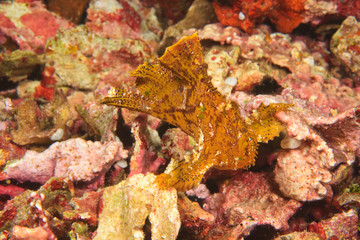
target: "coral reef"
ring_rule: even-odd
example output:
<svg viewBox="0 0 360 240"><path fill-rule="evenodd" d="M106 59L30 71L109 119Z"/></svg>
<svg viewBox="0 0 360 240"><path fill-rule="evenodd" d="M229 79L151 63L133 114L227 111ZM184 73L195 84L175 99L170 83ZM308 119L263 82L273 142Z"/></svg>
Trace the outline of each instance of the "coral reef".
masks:
<svg viewBox="0 0 360 240"><path fill-rule="evenodd" d="M256 0L188 0L184 1L144 0L88 0L76 1L15 0L0 2L0 239L150 239L219 240L359 239L360 173L360 84L359 55L360 3L352 0ZM104 98L117 104L123 108L103 104Z"/></svg>

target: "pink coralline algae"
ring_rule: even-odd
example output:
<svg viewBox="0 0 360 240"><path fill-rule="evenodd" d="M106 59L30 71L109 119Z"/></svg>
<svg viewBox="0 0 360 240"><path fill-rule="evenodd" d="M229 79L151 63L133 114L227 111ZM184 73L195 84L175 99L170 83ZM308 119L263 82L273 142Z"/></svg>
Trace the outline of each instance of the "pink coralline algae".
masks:
<svg viewBox="0 0 360 240"><path fill-rule="evenodd" d="M26 190L20 187L18 187L14 185L8 185L6 186L0 186L0 195L6 195L12 197L14 197L24 192Z"/></svg>
<svg viewBox="0 0 360 240"><path fill-rule="evenodd" d="M332 178L332 169L341 164L346 164L350 166L355 160L355 154L360 145L359 131L360 131L357 120L357 109L351 109L334 117L330 116L326 118L318 109L307 104L303 101L294 99L291 101L295 104L294 109L308 109L305 111L300 111L296 114L292 113L285 114L279 113L278 118L287 124L287 131L289 136L303 142L298 149L285 149L280 152L274 172L276 181L279 183L280 190L286 195L301 201L306 201L320 199L326 196L331 196L332 192L329 184ZM284 95L292 98L290 93ZM318 116L315 111L318 111Z"/></svg>
<svg viewBox="0 0 360 240"><path fill-rule="evenodd" d="M155 129L151 128L149 125L147 116L141 113L140 116L136 118L132 125L132 127L135 139L135 145L133 150L133 154L130 160L130 169L131 171L129 175L131 176L135 174L144 173L150 172L155 173L160 166L165 164L166 161L163 157L159 156L155 146L160 146L160 139ZM157 119L156 122L159 123Z"/></svg>
<svg viewBox="0 0 360 240"><path fill-rule="evenodd" d="M14 2L16 3L2 3L0 6L0 23L0 32L11 39L23 50L32 50L38 53L43 53L45 46L47 40L55 36L59 27L66 28L71 27L71 24L67 21L47 11L41 2L37 2L27 5ZM16 12L18 14L12 14Z"/></svg>
<svg viewBox="0 0 360 240"><path fill-rule="evenodd" d="M205 211L200 207L198 203L190 201L187 197L183 195L179 195L178 200L178 207L181 219L181 223L184 230L181 232L181 236L187 236L192 239L206 239L215 222L215 218L212 214Z"/></svg>
<svg viewBox="0 0 360 240"><path fill-rule="evenodd" d="M97 225L97 221L99 200L102 192L88 192L84 194L78 192L75 194L82 197L75 197L74 185L68 179L60 178L53 178L46 182L38 191L26 191L8 201L3 209L0 213L0 227L2 232L2 236L6 236L18 239L63 239L68 237L70 232L78 236L92 234L90 232L82 230L92 228Z"/></svg>
<svg viewBox="0 0 360 240"><path fill-rule="evenodd" d="M234 77L238 80L235 90L244 91L250 91L254 85L260 84L265 79L272 79L283 88L292 88L302 99L306 99L328 113L335 112L341 112L359 105L359 94L358 90L350 87L353 83L352 79L348 85L343 83L344 79L336 72L339 70L331 70L329 64L330 55L326 47L324 42L317 41L306 37L297 37L293 38L288 34L272 33L267 26L263 26L256 31L258 32L251 35L243 33L237 29L232 27L227 27L217 24L210 24L205 27L199 33L200 38L204 39L210 39L225 44L235 45L240 47L239 64L230 64L230 70L225 77Z"/></svg>
<svg viewBox="0 0 360 240"><path fill-rule="evenodd" d="M301 207L302 204L293 199L287 200L272 190L276 185L270 174L264 173L260 173L244 172L232 178L227 182L220 186L220 192L208 197L204 205L204 209L216 216L219 222L225 221L225 225L220 225L213 232L213 234L226 234L230 233L239 235L233 237L243 237L247 234L245 230L250 230L245 228L242 233L237 231L243 228L247 221L251 219L253 223L250 225L256 225L271 224L275 229L287 230L289 227L287 223L288 219L295 213L297 209ZM225 239L218 235L219 239Z"/></svg>
<svg viewBox="0 0 360 240"><path fill-rule="evenodd" d="M336 214L332 217L328 219L323 220L317 223L312 223L309 227L309 231L315 232L320 235L324 239L358 239L358 225L357 227L358 217L357 212L353 210L349 210L349 211L341 213Z"/></svg>
<svg viewBox="0 0 360 240"><path fill-rule="evenodd" d="M69 177L70 180L75 181L90 181L97 177L102 176L110 167L113 163L127 157L127 151L123 150L120 142L114 141L105 143L86 141L82 139L69 139L69 140L52 144L48 149L40 153L28 149L23 158L12 162L9 162L5 168L4 171L9 179L15 179L19 181L28 181L44 183L53 176L60 177Z"/></svg>
<svg viewBox="0 0 360 240"><path fill-rule="evenodd" d="M330 186L332 180L335 175L335 170L338 165L351 166L354 162L356 152L360 145L358 115L358 108L352 108L334 116L326 110L320 108L313 104L301 99L293 90L287 89L282 92L282 96L278 95L274 96L258 95L249 99L249 96L242 94L234 94L232 99L238 102L244 109L243 113L245 116L262 103L268 104L272 102L291 102L293 106L290 111L277 114L277 116L286 126L287 134L287 138L293 138L297 143L297 147L287 146L282 150L278 152L276 165L274 171L276 181L279 185L279 189L285 196L302 201L311 201L331 197L333 193Z"/></svg>
<svg viewBox="0 0 360 240"><path fill-rule="evenodd" d="M159 36L162 32L161 27L155 15L154 9L147 9L143 7L139 1L130 1L126 0L114 1L109 0L105 1L95 0L97 1L91 1L88 11L88 22L85 24L90 27L92 31L99 33L102 36L106 38L136 38L145 39L151 42L159 40ZM147 35L142 33L147 32Z"/></svg>
<svg viewBox="0 0 360 240"><path fill-rule="evenodd" d="M162 148L162 151L165 156L169 158L174 158L179 160L183 160L185 156L191 154L192 151L194 147L195 143L189 136L178 128L174 128L176 129L168 129L164 135L163 135L161 144Z"/></svg>

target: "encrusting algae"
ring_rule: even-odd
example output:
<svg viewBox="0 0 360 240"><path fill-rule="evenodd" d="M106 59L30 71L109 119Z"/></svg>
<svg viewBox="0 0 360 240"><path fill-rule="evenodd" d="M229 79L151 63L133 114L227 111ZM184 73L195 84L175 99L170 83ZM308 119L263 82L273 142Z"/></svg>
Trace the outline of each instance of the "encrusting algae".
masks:
<svg viewBox="0 0 360 240"><path fill-rule="evenodd" d="M101 103L123 107L155 116L180 128L189 135L194 138L197 143L197 147L193 154L178 162L169 165L167 171L157 176L156 180L160 188L174 187L179 191L188 190L199 184L206 171L212 167L219 169L236 169L247 168L254 164L258 142L266 142L279 135L283 128L282 124L275 118L273 114L287 109L290 105L281 103L277 104L273 103L268 106L262 105L248 117L244 119L241 117L236 103L228 100L213 86L207 73L207 65L204 60L200 43L197 33L190 36L184 37L175 44L167 49L164 55L158 59L156 64L145 63L130 74L137 77L136 81L137 93L117 88L110 88L107 97L103 99Z"/></svg>

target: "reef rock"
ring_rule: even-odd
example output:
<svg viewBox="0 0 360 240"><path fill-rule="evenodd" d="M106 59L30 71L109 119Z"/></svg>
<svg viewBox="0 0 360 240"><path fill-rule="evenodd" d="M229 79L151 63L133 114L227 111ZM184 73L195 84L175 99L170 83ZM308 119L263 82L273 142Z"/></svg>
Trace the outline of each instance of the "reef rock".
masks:
<svg viewBox="0 0 360 240"><path fill-rule="evenodd" d="M180 226L180 216L177 207L177 194L175 189L160 190L155 183L155 176L152 174L142 175L144 174L137 174L127 179L116 185L105 189L102 198L103 204L103 208L99 218L99 226L94 240L126 240L145 239L145 234L142 229L146 223L147 218L151 223L151 239L157 240L164 239L176 239Z"/></svg>
<svg viewBox="0 0 360 240"><path fill-rule="evenodd" d="M285 230L289 228L287 221L296 211L302 205L298 201L291 199L285 199L275 191L276 185L270 174L264 173L243 172L232 178L226 183L220 186L220 191L209 197L205 200L204 209L214 215L222 224L215 228L212 233L221 239L221 236L228 234L232 236L236 239L241 236L244 237L251 231L254 226L268 224L279 230Z"/></svg>
<svg viewBox="0 0 360 240"><path fill-rule="evenodd" d="M127 158L127 151L122 148L121 142L116 141L112 141L105 143L86 141L80 138L76 138L60 142L56 142L43 152L39 153L32 150L27 150L25 154L21 159L12 161L7 164L4 171L9 179L15 179L21 182L28 181L44 183L53 176L60 177L67 177L73 181L90 181L106 172L114 162Z"/></svg>
<svg viewBox="0 0 360 240"><path fill-rule="evenodd" d="M352 16L348 16L343 22L337 32L333 35L330 46L331 50L337 58L339 58L344 65L359 77L360 77L360 46L359 48L360 42L360 23Z"/></svg>

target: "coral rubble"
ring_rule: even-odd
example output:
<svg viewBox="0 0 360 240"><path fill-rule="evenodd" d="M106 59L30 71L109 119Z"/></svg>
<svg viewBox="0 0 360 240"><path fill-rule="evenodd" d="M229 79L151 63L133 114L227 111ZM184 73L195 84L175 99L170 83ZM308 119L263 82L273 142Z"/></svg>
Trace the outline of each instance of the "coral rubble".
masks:
<svg viewBox="0 0 360 240"><path fill-rule="evenodd" d="M90 181L97 177L105 174L105 172L114 162L119 161L127 157L127 151L123 150L120 142L114 141L105 143L86 141L82 139L76 138L52 144L48 149L40 153L32 150L27 150L22 158L8 163L4 171L9 179L13 178L22 181L28 181L44 183L53 176L60 177L67 177L72 181Z"/></svg>
<svg viewBox="0 0 360 240"><path fill-rule="evenodd" d="M348 16L343 22L341 26L338 30L333 36L331 42L331 51L335 54L337 58L341 60L344 65L352 72L356 74L360 78L360 61L359 56L360 50L359 46L360 42L360 35L359 37L360 29L360 23L352 16Z"/></svg>
<svg viewBox="0 0 360 240"><path fill-rule="evenodd" d="M13 0L0 2L0 239L147 239L220 240L359 239L360 167L360 1L346 0L185 0L85 0L77 1ZM102 102L112 103L123 108L107 105Z"/></svg>
<svg viewBox="0 0 360 240"><path fill-rule="evenodd" d="M180 218L177 206L177 197L175 189L164 190L160 190L154 182L156 177L151 174L144 175L142 174L137 174L114 186L105 188L102 199L104 207L99 217L99 226L95 240L106 239L145 239L145 234L142 230L148 218L151 223L151 235L152 239L176 239L180 226Z"/></svg>

